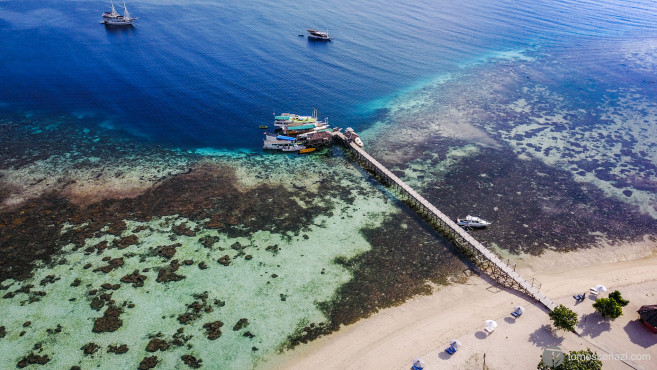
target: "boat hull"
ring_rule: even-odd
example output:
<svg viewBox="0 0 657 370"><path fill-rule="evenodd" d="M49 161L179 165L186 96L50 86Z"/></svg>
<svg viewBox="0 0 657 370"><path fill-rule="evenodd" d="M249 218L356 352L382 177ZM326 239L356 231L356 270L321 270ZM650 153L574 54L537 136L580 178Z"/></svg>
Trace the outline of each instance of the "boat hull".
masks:
<svg viewBox="0 0 657 370"><path fill-rule="evenodd" d="M104 20L99 23L106 25L107 26L133 26L133 21L126 21L118 22L114 21Z"/></svg>

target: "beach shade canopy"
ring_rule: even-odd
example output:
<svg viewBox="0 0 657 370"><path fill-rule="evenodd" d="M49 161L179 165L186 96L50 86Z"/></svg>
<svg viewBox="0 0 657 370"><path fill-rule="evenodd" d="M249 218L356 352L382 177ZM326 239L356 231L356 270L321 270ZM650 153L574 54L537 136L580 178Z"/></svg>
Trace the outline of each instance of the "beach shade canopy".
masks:
<svg viewBox="0 0 657 370"><path fill-rule="evenodd" d="M596 288L597 291L600 292L606 292L608 289L603 285L597 285Z"/></svg>
<svg viewBox="0 0 657 370"><path fill-rule="evenodd" d="M515 306L514 311L515 312L519 314L523 314L525 312L525 308L522 306Z"/></svg>
<svg viewBox="0 0 657 370"><path fill-rule="evenodd" d="M495 330L497 326L497 323L493 320L486 320L485 323L485 329L489 332L491 332Z"/></svg>
<svg viewBox="0 0 657 370"><path fill-rule="evenodd" d="M461 343L461 342L456 339L452 339L454 340L450 341L450 346L451 346L456 349L460 348L462 344Z"/></svg>
<svg viewBox="0 0 657 370"><path fill-rule="evenodd" d="M425 364L424 360L420 358L417 358L413 360L413 366L414 366L418 368L422 368L426 365Z"/></svg>

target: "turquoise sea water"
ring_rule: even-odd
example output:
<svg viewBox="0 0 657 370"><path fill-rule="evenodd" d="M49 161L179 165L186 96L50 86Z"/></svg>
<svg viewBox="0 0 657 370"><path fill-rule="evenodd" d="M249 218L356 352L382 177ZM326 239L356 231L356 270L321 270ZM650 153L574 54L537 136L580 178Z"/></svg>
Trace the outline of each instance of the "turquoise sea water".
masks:
<svg viewBox="0 0 657 370"><path fill-rule="evenodd" d="M476 237L508 251L538 253L545 248L567 249L590 246L599 239L636 240L654 228L657 211L657 7L651 1L521 1L487 0L475 2L321 1L148 1L128 2L131 15L140 17L133 29L111 29L97 23L107 4L82 1L0 1L0 202L1 293L0 344L0 368L48 356L49 367L131 367L152 356L161 368L183 367L191 355L210 368L251 368L288 345L301 343L413 296L431 291L426 281L442 284L459 278L468 265L389 193L334 149L310 156L261 154L261 124L270 124L274 112L310 113L314 106L336 126L352 126L364 135L367 150L452 217L480 211L496 225ZM307 27L329 30L333 42L313 42L300 36ZM120 327L93 333L97 322L114 324L111 309L120 310ZM130 349L122 355L108 352L123 343ZM214 323L221 336L210 340ZM140 273L143 284L131 284ZM6 262L21 257L28 263Z"/></svg>

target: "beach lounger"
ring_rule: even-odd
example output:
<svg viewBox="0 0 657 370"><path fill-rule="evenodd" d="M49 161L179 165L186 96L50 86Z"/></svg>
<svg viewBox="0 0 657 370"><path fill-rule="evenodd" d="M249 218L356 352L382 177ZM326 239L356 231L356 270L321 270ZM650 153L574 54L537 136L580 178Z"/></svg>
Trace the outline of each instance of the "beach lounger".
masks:
<svg viewBox="0 0 657 370"><path fill-rule="evenodd" d="M518 317L521 315L514 311L510 313L512 314L511 315L517 318Z"/></svg>
<svg viewBox="0 0 657 370"><path fill-rule="evenodd" d="M420 370L424 369L422 367L418 367L414 365L411 367L411 370Z"/></svg>
<svg viewBox="0 0 657 370"><path fill-rule="evenodd" d="M599 292L598 293L597 289L593 288L590 288L590 294L592 295L596 295L596 297Z"/></svg>
<svg viewBox="0 0 657 370"><path fill-rule="evenodd" d="M455 353L456 351L456 349L451 346L445 349L445 351L449 354L451 355Z"/></svg>
<svg viewBox="0 0 657 370"><path fill-rule="evenodd" d="M582 296L578 294L579 295L574 295L573 298L577 301L581 300L582 298Z"/></svg>

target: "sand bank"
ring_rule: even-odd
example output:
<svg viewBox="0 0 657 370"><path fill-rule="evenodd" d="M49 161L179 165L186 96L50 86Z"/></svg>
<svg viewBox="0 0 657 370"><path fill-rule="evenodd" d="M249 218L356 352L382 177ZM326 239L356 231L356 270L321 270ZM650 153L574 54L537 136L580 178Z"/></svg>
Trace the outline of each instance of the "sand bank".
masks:
<svg viewBox="0 0 657 370"><path fill-rule="evenodd" d="M408 369L413 358L420 357L426 361L426 369L464 369L483 368L485 354L485 364L490 369L535 369L546 346L557 346L566 351L590 348L599 354L611 357L603 360L606 369L654 369L657 362L657 335L651 333L638 323L636 311L642 304L657 304L657 251L654 243L646 238L645 242L623 245L605 245L598 248L562 254L549 252L540 257L521 256L517 271L523 276L536 278L543 283L543 291L557 303L564 304L579 314L578 334L552 331L546 309L518 293L498 288L486 277L471 276L466 283L441 287L431 296L418 297L400 306L383 310L369 318L343 328L338 332L279 356L263 367L301 369L313 368L370 369ZM630 303L624 310L624 315L615 320L604 320L594 311L590 297L577 305L572 294L588 292L588 288L601 283L612 290L618 289ZM464 345L457 353L451 356L443 352L451 339L459 339ZM491 335L482 331L485 319L495 319L499 326ZM521 318L515 319L509 314L518 303L528 309ZM625 363L612 357L628 356Z"/></svg>

